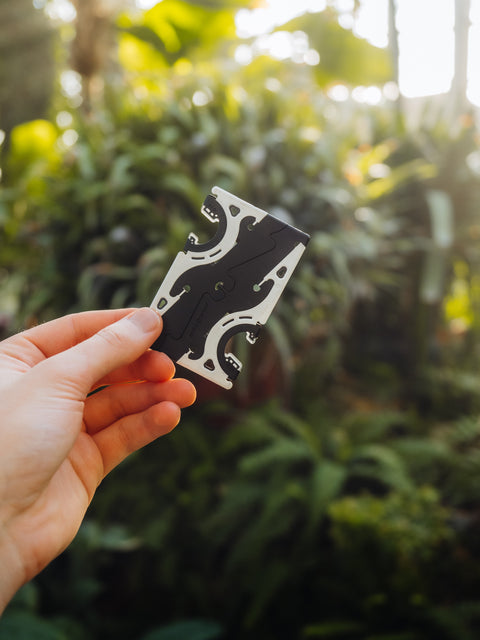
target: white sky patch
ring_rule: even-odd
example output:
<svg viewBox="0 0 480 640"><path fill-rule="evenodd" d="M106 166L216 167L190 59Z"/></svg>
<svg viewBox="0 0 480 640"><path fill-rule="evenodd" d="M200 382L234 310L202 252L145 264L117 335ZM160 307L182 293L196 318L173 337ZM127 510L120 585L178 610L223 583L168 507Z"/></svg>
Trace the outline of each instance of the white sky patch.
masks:
<svg viewBox="0 0 480 640"><path fill-rule="evenodd" d="M54 21L66 22L72 22L76 17L76 11L74 5L68 0L56 0L52 2L45 4L45 10L50 19ZM34 0L34 6L39 6L43 3Z"/></svg>
<svg viewBox="0 0 480 640"><path fill-rule="evenodd" d="M326 0L291 0L269 0L268 5L252 10L243 9L238 12L236 19L237 31L241 37L250 37L263 34L269 31L273 28L286 22L308 11L319 11L326 8Z"/></svg>
<svg viewBox="0 0 480 640"><path fill-rule="evenodd" d="M79 137L79 135L76 131L72 129L68 129L63 133L61 138L62 142L65 147L70 147L74 145L77 141Z"/></svg>
<svg viewBox="0 0 480 640"><path fill-rule="evenodd" d="M476 23L470 28L469 41L469 47L468 51L469 57L469 61L467 73L467 84L468 82L467 95L468 99L477 106L480 106L480 87L478 66L478 62L480 59L480 23Z"/></svg>
<svg viewBox="0 0 480 640"><path fill-rule="evenodd" d="M350 96L350 91L345 85L341 84L331 86L327 93L329 97L333 100L338 102L342 102L347 101Z"/></svg>
<svg viewBox="0 0 480 640"><path fill-rule="evenodd" d="M381 90L379 87L373 86L363 87L365 86L356 86L352 91L352 95L353 99L357 102L368 104L373 106L379 104L382 100L383 95Z"/></svg>
<svg viewBox="0 0 480 640"><path fill-rule="evenodd" d="M267 51L274 58L280 60L291 57L293 53L293 48L292 35L286 31L279 31L267 36L263 36L259 44L260 49Z"/></svg>
<svg viewBox="0 0 480 640"><path fill-rule="evenodd" d="M388 44L388 0L370 0L361 4L358 12L354 30L355 34L366 39L375 46L380 47L386 47Z"/></svg>
<svg viewBox="0 0 480 640"><path fill-rule="evenodd" d="M147 10L153 7L154 5L158 3L158 0L136 0L136 4L139 9L143 10Z"/></svg>
<svg viewBox="0 0 480 640"><path fill-rule="evenodd" d="M68 70L61 73L60 80L62 91L67 97L73 97L77 96L81 94L82 88L81 76L76 72L72 70Z"/></svg>
<svg viewBox="0 0 480 640"><path fill-rule="evenodd" d="M406 97L424 96L447 92L450 88L454 70L454 0L420 0L402 0L397 11L397 26L399 33L399 47L400 51L399 66L399 82L401 91Z"/></svg>
<svg viewBox="0 0 480 640"><path fill-rule="evenodd" d="M471 26L469 35L469 39L467 79L468 85L467 92L467 96L470 101L477 106L480 106L480 76L478 66L480 59L480 0L471 0L471 11L470 15L471 21Z"/></svg>

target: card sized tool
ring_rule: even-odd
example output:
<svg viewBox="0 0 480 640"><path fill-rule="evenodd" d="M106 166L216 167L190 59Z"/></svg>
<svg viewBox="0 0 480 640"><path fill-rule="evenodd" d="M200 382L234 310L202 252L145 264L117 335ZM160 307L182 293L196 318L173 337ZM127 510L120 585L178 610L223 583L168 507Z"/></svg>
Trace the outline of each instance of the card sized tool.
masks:
<svg viewBox="0 0 480 640"><path fill-rule="evenodd" d="M200 244L196 235L190 234L183 249L174 260L151 305L162 315L164 328L161 335L151 348L164 352L180 365L227 389L231 387L241 370L242 364L232 353L224 353L228 342L235 334L244 332L248 341L253 344L257 339L262 325L266 322L302 255L309 239L308 235L218 187L214 187L205 200L201 212L212 222L217 224L216 234L209 241Z"/></svg>

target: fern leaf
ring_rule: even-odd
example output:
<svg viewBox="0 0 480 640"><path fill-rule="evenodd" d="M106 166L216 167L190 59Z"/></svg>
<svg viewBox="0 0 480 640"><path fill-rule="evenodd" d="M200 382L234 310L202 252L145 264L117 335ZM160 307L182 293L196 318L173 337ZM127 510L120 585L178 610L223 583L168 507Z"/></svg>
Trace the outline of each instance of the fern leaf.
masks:
<svg viewBox="0 0 480 640"><path fill-rule="evenodd" d="M387 486L403 490L407 490L412 488L412 482L409 476L406 464L398 454L390 448L382 445L366 445L358 448L352 461L352 472L364 477L369 477L383 483Z"/></svg>
<svg viewBox="0 0 480 640"><path fill-rule="evenodd" d="M302 637L307 638L323 638L327 640L332 640L336 638L346 638L350 640L353 634L358 634L365 631L364 627L360 623L351 621L333 620L307 626L303 632Z"/></svg>
<svg viewBox="0 0 480 640"><path fill-rule="evenodd" d="M243 482L229 488L220 505L214 514L208 521L206 527L207 531L213 538L219 542L223 542L227 539L250 518L257 515L258 511L258 506L264 498L265 494L265 487L261 484L250 484Z"/></svg>
<svg viewBox="0 0 480 640"><path fill-rule="evenodd" d="M271 466L277 466L281 464L283 468L302 462L308 463L312 461L312 453L308 444L302 441L283 437L269 446L245 456L239 463L239 469L245 473L255 473L262 472L267 468Z"/></svg>
<svg viewBox="0 0 480 640"><path fill-rule="evenodd" d="M409 437L393 440L390 444L391 449L404 459L412 463L425 464L433 462L439 462L447 459L451 452L449 446L444 442L438 440Z"/></svg>
<svg viewBox="0 0 480 640"><path fill-rule="evenodd" d="M270 565L268 572L263 572L258 575L258 580L255 586L255 597L246 614L246 624L248 628L252 628L260 617L268 605L274 598L278 591L288 583L290 578L290 567L285 563L279 560Z"/></svg>
<svg viewBox="0 0 480 640"><path fill-rule="evenodd" d="M225 454L232 452L250 445L257 445L275 440L278 436L278 432L272 424L260 414L252 413L249 419L231 428L225 436L222 443L222 453Z"/></svg>
<svg viewBox="0 0 480 640"><path fill-rule="evenodd" d="M315 467L311 475L310 486L310 517L309 528L315 528L324 514L326 509L333 500L337 498L347 477L347 468L340 464L328 461L323 461Z"/></svg>
<svg viewBox="0 0 480 640"><path fill-rule="evenodd" d="M255 517L244 521L243 531L235 543L227 563L227 571L234 575L244 567L249 567L256 573L259 565L268 553L268 548L271 543L290 537L296 529L295 525L298 520L299 509L295 507L296 498L287 490L281 488L275 496L270 496L262 509L259 505L259 510ZM304 511L306 507L302 507L300 511Z"/></svg>
<svg viewBox="0 0 480 640"><path fill-rule="evenodd" d="M390 435L393 427L400 425L404 425L406 421L406 416L400 412L394 411L381 411L377 413L358 413L350 414L347 418L342 421L342 426L348 433L352 441L358 444L365 444L373 441L377 442Z"/></svg>

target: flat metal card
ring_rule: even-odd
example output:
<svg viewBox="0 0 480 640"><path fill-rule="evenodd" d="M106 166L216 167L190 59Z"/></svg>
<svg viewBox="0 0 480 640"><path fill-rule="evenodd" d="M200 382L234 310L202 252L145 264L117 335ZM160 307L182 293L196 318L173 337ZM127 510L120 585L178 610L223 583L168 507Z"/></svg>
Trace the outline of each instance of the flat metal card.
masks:
<svg viewBox="0 0 480 640"><path fill-rule="evenodd" d="M190 234L183 251L175 258L151 305L162 315L164 327L161 335L151 348L164 352L182 366L225 388L231 388L241 369L241 363L233 354L225 352L229 339L237 333L244 332L248 341L253 344L257 339L261 327L267 320L285 287L307 245L308 235L218 187L214 187L202 206L202 213L218 227L213 238L201 245L195 234Z"/></svg>

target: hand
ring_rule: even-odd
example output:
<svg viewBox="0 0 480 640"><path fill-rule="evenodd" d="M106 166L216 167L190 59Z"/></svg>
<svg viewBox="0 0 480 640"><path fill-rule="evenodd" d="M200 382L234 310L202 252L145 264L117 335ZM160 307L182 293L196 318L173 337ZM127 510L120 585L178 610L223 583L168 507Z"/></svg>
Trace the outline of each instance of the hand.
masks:
<svg viewBox="0 0 480 640"><path fill-rule="evenodd" d="M0 344L0 613L18 588L35 575L64 549L74 537L97 487L106 474L124 459L127 455L173 429L180 419L180 409L195 402L195 388L187 380L173 379L174 365L166 355L148 349L161 332L162 320L152 309L126 310L87 312L64 317L19 334ZM108 385L90 396L91 390Z"/></svg>

